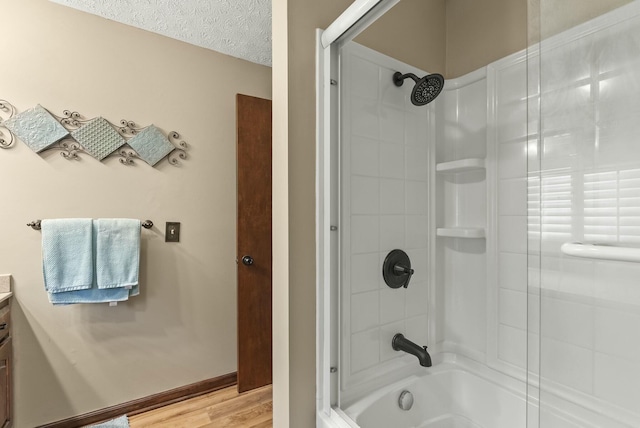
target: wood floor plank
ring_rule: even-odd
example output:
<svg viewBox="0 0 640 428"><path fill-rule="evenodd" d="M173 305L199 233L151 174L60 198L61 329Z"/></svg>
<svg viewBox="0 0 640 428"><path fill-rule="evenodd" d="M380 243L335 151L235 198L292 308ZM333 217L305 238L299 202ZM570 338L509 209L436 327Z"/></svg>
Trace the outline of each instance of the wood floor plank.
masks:
<svg viewBox="0 0 640 428"><path fill-rule="evenodd" d="M250 426L249 428L271 428L273 427L273 423L272 414L270 418L262 422Z"/></svg>
<svg viewBox="0 0 640 428"><path fill-rule="evenodd" d="M265 387L239 394L235 386L216 391L181 402L130 417L129 421L131 428L150 428L154 427L169 428L212 428L216 427L233 428L266 428L272 426L272 387L270 385Z"/></svg>
<svg viewBox="0 0 640 428"><path fill-rule="evenodd" d="M234 386L197 397L160 408L148 412L133 416L129 418L132 427L144 427L157 426L162 422L175 418L182 417L189 417L189 413L196 412L207 413L202 411L212 405L218 404L236 398L238 394L235 386Z"/></svg>
<svg viewBox="0 0 640 428"><path fill-rule="evenodd" d="M272 412L272 402L267 403L263 403L228 414L215 418L211 418L211 423L202 428L213 428L217 427L234 428L247 428L271 418Z"/></svg>
<svg viewBox="0 0 640 428"><path fill-rule="evenodd" d="M246 409L262 403L266 401L270 401L272 393L270 388L268 389L261 388L252 391L246 392L231 400L211 406L208 409L209 416L212 421L236 413L240 412Z"/></svg>

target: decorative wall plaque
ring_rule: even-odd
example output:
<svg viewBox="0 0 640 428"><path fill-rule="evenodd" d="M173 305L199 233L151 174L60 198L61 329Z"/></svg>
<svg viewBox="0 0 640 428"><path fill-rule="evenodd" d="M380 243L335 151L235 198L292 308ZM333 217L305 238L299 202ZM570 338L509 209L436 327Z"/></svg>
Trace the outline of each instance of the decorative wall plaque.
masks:
<svg viewBox="0 0 640 428"><path fill-rule="evenodd" d="M179 159L186 159L187 142L180 141L180 135L174 131L165 136L157 126L139 127L132 121L122 119L117 126L102 117L90 119L85 118L77 112L64 110L62 116L56 116L40 105L18 114L15 107L5 100L0 99L0 148L7 149L12 147L17 137L37 153L58 149L66 159L78 159L80 154L86 153L100 160L113 156L119 156L121 164L132 165L138 157L153 167L165 157L174 166L180 163Z"/></svg>

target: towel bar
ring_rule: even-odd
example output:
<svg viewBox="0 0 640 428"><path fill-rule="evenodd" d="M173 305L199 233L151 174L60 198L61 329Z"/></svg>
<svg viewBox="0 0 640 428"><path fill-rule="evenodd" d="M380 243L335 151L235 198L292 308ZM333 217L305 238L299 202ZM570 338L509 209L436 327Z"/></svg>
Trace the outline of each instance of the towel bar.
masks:
<svg viewBox="0 0 640 428"><path fill-rule="evenodd" d="M32 221L29 223L27 223L27 227L28 226L35 230L41 230L41 220L36 220ZM146 220L141 223L142 228L149 229L153 227L153 222L150 220Z"/></svg>
<svg viewBox="0 0 640 428"><path fill-rule="evenodd" d="M588 244L578 243L566 243L561 246L561 250L564 254L576 257L595 259L634 262L640 262L640 248L625 247L621 247L605 245Z"/></svg>

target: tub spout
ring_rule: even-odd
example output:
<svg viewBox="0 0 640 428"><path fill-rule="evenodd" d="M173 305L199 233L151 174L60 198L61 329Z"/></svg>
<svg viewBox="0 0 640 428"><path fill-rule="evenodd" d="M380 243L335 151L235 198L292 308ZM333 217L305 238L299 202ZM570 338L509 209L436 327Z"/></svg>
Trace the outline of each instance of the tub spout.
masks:
<svg viewBox="0 0 640 428"><path fill-rule="evenodd" d="M432 362L426 346L422 347L409 340L405 338L403 334L397 333L392 340L392 348L397 351L403 351L410 354L415 355L418 359L421 366L428 367L432 367Z"/></svg>

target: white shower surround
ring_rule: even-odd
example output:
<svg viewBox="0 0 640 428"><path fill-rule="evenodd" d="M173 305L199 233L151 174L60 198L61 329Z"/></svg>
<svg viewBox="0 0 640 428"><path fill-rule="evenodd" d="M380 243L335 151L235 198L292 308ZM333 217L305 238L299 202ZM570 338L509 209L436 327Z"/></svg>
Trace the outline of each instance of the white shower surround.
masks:
<svg viewBox="0 0 640 428"><path fill-rule="evenodd" d="M527 95L527 71L533 83L539 64L538 52L530 52L528 70L526 53L522 52L494 63L466 80L478 82L478 73L487 75L480 82L486 89L486 205L486 284L479 286L486 297L484 308L479 311L481 323L471 324L472 319L448 319L458 325L462 340L448 340L446 333L431 325L423 328L436 334L439 351L448 351L479 362L526 384L528 374L530 398L529 426L552 426L549 410L565 409L561 426L631 427L640 425L640 416L633 405L639 401L640 368L633 345L623 345L640 323L637 279L640 275L640 265L619 262L580 260L562 257L559 244L567 240L597 238L634 244L638 238L634 224L625 223L625 213L613 215L616 227L598 235L598 223L582 225L585 235L570 230L556 235L557 225L548 217L542 217L542 228L539 221L540 206L538 201L554 197L554 188L568 184L558 182L558 168L568 168L566 153L553 156L547 153L541 169L537 168L537 122L529 124L533 132L527 135L527 108L534 117L538 93L532 90ZM543 102L560 105L565 113L574 111L583 98L570 92L587 84L592 91L609 84L608 103L595 107L606 118L609 108L617 115L626 108L640 112L640 106L623 87L640 88L638 80L628 76L640 54L640 35L638 30L639 2L632 4L543 42L542 76L552 76L562 59L590 57L596 44L615 46L611 39L626 47L609 53L609 67L618 60L617 70L597 71L598 51L586 65L590 73L565 82L567 95L558 86L549 90L543 85ZM621 197L637 194L634 182L640 180L640 155L630 142L616 137L638 135L640 128L633 121L607 141L615 150L594 161L595 170L578 170L581 181L591 188L571 199L565 206L574 212L582 206L588 195L614 192ZM553 139L576 126L588 127L589 121L564 114L564 128L551 128L555 116L546 116L545 142L550 150ZM437 226L461 226L460 217L442 214L447 209L442 198L430 201L438 206L435 215ZM443 285L445 293L462 295L475 291L468 282L449 282L438 276L433 286ZM451 254L478 251L480 240L439 237L437 246L442 252L442 240L459 241ZM454 153L437 152L435 162L480 156L472 148ZM466 180L444 184L439 177L437 187L448 188L447 195L465 195ZM485 339L471 343L466 338L474 338L471 329L486 325ZM583 331L585 324L595 326L594 337L588 338ZM448 82L448 87L464 88L463 79ZM466 202L454 196L449 205L455 208ZM539 421L535 406L538 397L543 401ZM527 256L527 248L542 248L542 255L530 250ZM614 188L606 187L615 171ZM615 81L616 71L623 76L614 88ZM436 123L447 123L442 115ZM459 110L452 108L450 114L458 114ZM360 394L367 388L356 388ZM624 152L638 156L624 156ZM532 175L527 179L528 168Z"/></svg>
<svg viewBox="0 0 640 428"><path fill-rule="evenodd" d="M428 135L429 123L433 122L433 107L417 108L409 100L410 84L398 88L393 82L392 76L395 71L426 73L354 43L343 48L340 83L342 104L341 155L341 206L340 229L342 255L341 266L341 373L343 400L373 379L379 380L388 374L403 368L407 375L415 371L415 357L391 350L391 339L395 333L402 333L418 343L428 344L428 334L421 326L427 325L427 286L430 270L428 253L429 191L430 157L429 142L434 139ZM381 275L383 260L393 249L404 249L408 254L415 272L408 288L391 289L384 282Z"/></svg>

